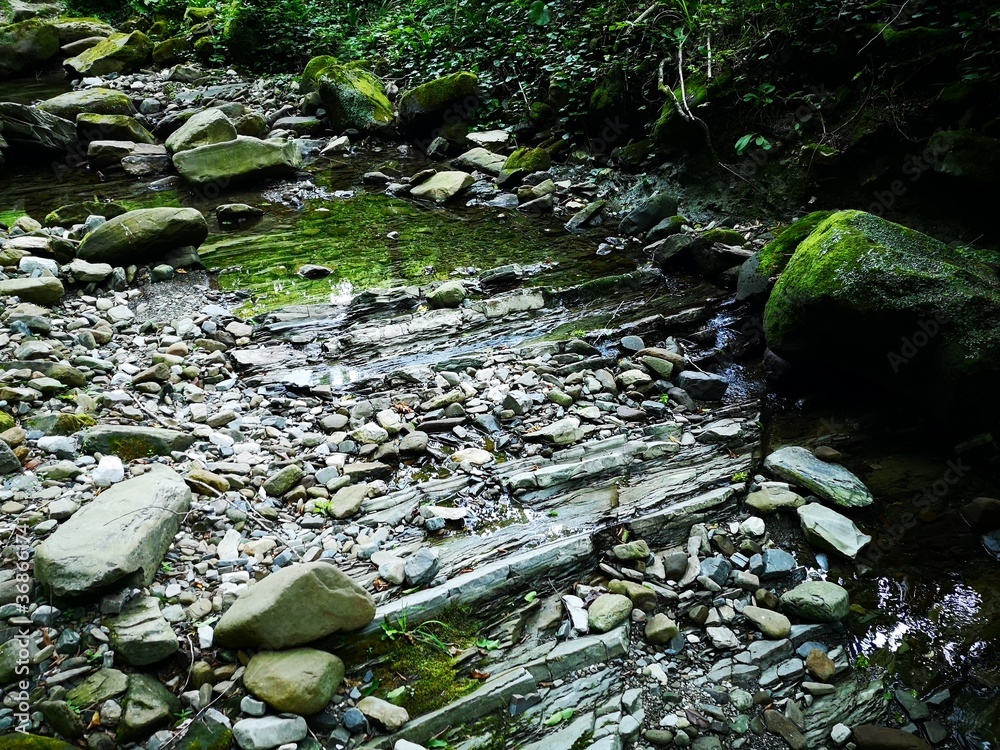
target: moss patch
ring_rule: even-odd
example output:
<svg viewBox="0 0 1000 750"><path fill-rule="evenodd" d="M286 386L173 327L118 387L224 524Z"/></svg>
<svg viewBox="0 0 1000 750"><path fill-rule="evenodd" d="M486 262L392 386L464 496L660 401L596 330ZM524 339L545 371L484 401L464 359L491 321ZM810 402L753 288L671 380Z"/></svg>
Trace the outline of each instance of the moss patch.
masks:
<svg viewBox="0 0 1000 750"><path fill-rule="evenodd" d="M49 436L69 436L83 429L98 424L92 416L85 414L75 414L59 413L32 417L27 421L26 426L28 430L38 430Z"/></svg>
<svg viewBox="0 0 1000 750"><path fill-rule="evenodd" d="M451 106L462 105L468 100L469 107L459 107L467 113L473 108L479 79L473 72L463 71L436 79L407 91L400 97L399 104L400 119L404 122L414 121L424 116L439 114Z"/></svg>
<svg viewBox="0 0 1000 750"><path fill-rule="evenodd" d="M392 123L394 111L385 94L384 84L377 76L365 69L363 61L344 65L329 63L332 57L311 60L312 70L307 66L303 79L312 78L334 130L352 127L365 131L375 130ZM328 63L324 66L316 60L324 60Z"/></svg>
<svg viewBox="0 0 1000 750"><path fill-rule="evenodd" d="M0 432L6 431L15 425L15 420L8 414L6 412L0 411Z"/></svg>
<svg viewBox="0 0 1000 750"><path fill-rule="evenodd" d="M798 220L784 230L761 250L759 260L760 273L765 276L771 276L781 273L802 241L814 230L817 225L829 217L832 212L828 211L816 211Z"/></svg>

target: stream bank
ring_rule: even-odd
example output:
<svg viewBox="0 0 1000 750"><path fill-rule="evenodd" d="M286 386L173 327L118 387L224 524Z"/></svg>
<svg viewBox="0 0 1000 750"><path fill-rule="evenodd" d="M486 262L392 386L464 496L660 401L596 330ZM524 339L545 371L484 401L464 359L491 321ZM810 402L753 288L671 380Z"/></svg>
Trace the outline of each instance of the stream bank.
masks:
<svg viewBox="0 0 1000 750"><path fill-rule="evenodd" d="M670 236L743 238L739 244L708 243L702 273L649 261L657 250L618 237L617 220L655 191L650 183L620 191L621 174L556 166L526 186L546 185L552 212L514 214L523 201L477 171L470 206L441 208L398 197L428 163L405 147L368 142L339 157L346 167L315 161L310 176L210 197L167 177L129 178L81 168L53 185L12 164L2 196L26 207L7 217L13 244L54 237L25 219L100 193L130 209L190 205L211 217L222 201L265 208L264 218L230 231L212 222L201 259L219 273L55 266L71 292L50 307L22 301L4 309L4 441L16 461L2 491L7 563L33 554L40 583L22 612L15 565L5 565L6 666L21 666L19 628L29 629L27 699L6 691L4 721L36 730L99 747L317 747L547 747L747 747L842 745L868 721L904 727L942 747L995 739L986 706L995 699L995 635L972 624L994 611L986 557L956 523L939 539L973 561L940 572L937 586L900 588L897 579L928 544L926 526L895 539L892 506L943 477L955 443L939 446L904 421L897 430L926 450L886 448L884 433L829 414L817 424L768 393L758 361L735 361L731 346L746 320L731 299L732 267L768 238L760 225L697 226L699 207ZM871 509L845 510L876 542L882 558L851 565L804 542L794 512L769 513L745 504L757 492L800 505L816 488L797 491L761 461L785 444L828 448L877 495ZM259 612L274 630L246 635L233 610L281 570L310 578L326 559L344 574L333 587L365 625L315 631L320 589L280 591ZM150 520L157 528L126 577L79 582L77 569L110 539L96 508L144 500L154 490L162 503L118 508L112 519L122 539L141 538L130 523ZM969 472L948 485L945 501L956 509L989 488L995 472L985 439ZM809 579L827 579L834 618L777 598ZM325 671L313 683L296 667L269 664L272 680L253 681L267 659L301 645ZM567 234L561 225L605 198L605 225ZM47 273L18 257L7 265L13 278L46 279ZM301 287L296 273L307 262L332 273ZM325 140L287 136L307 154L320 151ZM221 73L230 93L263 89ZM977 661L955 659L959 637ZM942 666L918 670L931 648ZM844 590L855 608L841 612ZM306 700L327 695L319 710Z"/></svg>

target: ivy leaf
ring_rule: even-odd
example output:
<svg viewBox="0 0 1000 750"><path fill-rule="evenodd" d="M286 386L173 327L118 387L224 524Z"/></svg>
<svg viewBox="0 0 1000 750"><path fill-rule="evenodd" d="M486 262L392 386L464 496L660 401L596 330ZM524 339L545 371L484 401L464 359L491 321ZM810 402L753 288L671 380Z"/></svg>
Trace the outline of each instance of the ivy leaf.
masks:
<svg viewBox="0 0 1000 750"><path fill-rule="evenodd" d="M552 17L551 11L548 5L541 0L537 0L530 5L529 14L529 22L538 26L545 26L551 21Z"/></svg>

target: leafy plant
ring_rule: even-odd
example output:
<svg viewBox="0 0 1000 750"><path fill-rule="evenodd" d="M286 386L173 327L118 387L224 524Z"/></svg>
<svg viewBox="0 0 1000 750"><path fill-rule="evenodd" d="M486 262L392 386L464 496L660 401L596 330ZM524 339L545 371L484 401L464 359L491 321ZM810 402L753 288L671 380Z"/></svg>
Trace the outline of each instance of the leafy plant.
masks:
<svg viewBox="0 0 1000 750"><path fill-rule="evenodd" d="M552 19L552 15L550 7L546 3L541 0L537 0L529 7L529 22L537 26L546 26Z"/></svg>
<svg viewBox="0 0 1000 750"><path fill-rule="evenodd" d="M766 151L771 149L773 145L767 138L757 133L747 133L735 142L735 146L736 154L742 156L752 143Z"/></svg>
<svg viewBox="0 0 1000 750"><path fill-rule="evenodd" d="M855 660L855 669L862 671L867 670L870 666L870 661L868 657L860 653Z"/></svg>
<svg viewBox="0 0 1000 750"><path fill-rule="evenodd" d="M481 637L476 640L475 644L477 648L488 650L497 650L500 646L500 641L488 639L484 637Z"/></svg>
<svg viewBox="0 0 1000 750"><path fill-rule="evenodd" d="M749 475L747 471L741 471L736 473L732 477L732 482L738 483L747 481Z"/></svg>
<svg viewBox="0 0 1000 750"><path fill-rule="evenodd" d="M664 405L668 405L670 402L670 398L668 394L661 394L659 398L659 402Z"/></svg>
<svg viewBox="0 0 1000 750"><path fill-rule="evenodd" d="M186 708L181 711L174 714L175 722L175 728L177 728L193 715L193 710L190 708Z"/></svg>
<svg viewBox="0 0 1000 750"><path fill-rule="evenodd" d="M449 630L448 625L438 620L426 620L415 626L410 625L408 613L404 610L391 622L388 617L382 621L381 626L383 632L382 639L394 641L398 638L408 641L411 645L420 642L449 654L451 648L431 630L434 626Z"/></svg>
<svg viewBox="0 0 1000 750"><path fill-rule="evenodd" d="M743 100L758 107L765 107L773 103L774 99L772 95L776 90L776 85L766 82L760 84L753 90L744 95Z"/></svg>

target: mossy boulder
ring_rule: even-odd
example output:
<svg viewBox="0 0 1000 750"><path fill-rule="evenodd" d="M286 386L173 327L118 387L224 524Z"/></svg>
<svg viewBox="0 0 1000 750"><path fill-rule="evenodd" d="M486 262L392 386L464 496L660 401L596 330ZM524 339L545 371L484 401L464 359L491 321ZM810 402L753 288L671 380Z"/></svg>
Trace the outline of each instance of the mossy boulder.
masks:
<svg viewBox="0 0 1000 750"><path fill-rule="evenodd" d="M551 165L551 155L545 148L522 147L513 152L504 163L498 179L499 185L513 184L518 182L529 174L548 170Z"/></svg>
<svg viewBox="0 0 1000 750"><path fill-rule="evenodd" d="M301 165L301 157L294 142L266 141L240 135L235 140L202 146L174 154L173 165L188 182L198 185L214 184L221 189L237 184L263 178L291 176Z"/></svg>
<svg viewBox="0 0 1000 750"><path fill-rule="evenodd" d="M136 143L155 144L157 139L133 117L125 115L108 115L84 113L77 116L76 121L78 137L84 143L100 140L122 141Z"/></svg>
<svg viewBox="0 0 1000 750"><path fill-rule="evenodd" d="M121 91L97 87L61 94L44 101L37 105L38 109L68 120L75 121L78 115L85 113L129 116L134 115L136 111L129 96Z"/></svg>
<svg viewBox="0 0 1000 750"><path fill-rule="evenodd" d="M92 416L84 414L77 414L59 413L35 416L28 419L25 424L26 429L39 431L48 436L68 436L88 427L96 426L96 421Z"/></svg>
<svg viewBox="0 0 1000 750"><path fill-rule="evenodd" d="M83 224L90 215L102 216L106 219L114 218L127 212L127 208L117 203L94 200L62 206L51 212L45 218L43 224L48 227L60 226L69 228L75 224Z"/></svg>
<svg viewBox="0 0 1000 750"><path fill-rule="evenodd" d="M182 36L176 36L162 40L154 45L152 51L152 59L155 64L161 66L174 64L180 60L183 54L191 51L192 47L190 40L186 37Z"/></svg>
<svg viewBox="0 0 1000 750"><path fill-rule="evenodd" d="M1000 371L1000 278L994 268L1000 257L953 248L913 230L860 211L844 211L833 214L819 224L799 246L779 278L766 305L764 325L768 346L788 361L833 366L883 384L897 393L914 389L943 405L987 399L995 401L995 380Z"/></svg>
<svg viewBox="0 0 1000 750"><path fill-rule="evenodd" d="M0 411L0 432L6 431L15 425L15 421L12 416L5 412Z"/></svg>
<svg viewBox="0 0 1000 750"><path fill-rule="evenodd" d="M152 675L134 674L129 677L129 686L124 699L124 711L116 732L118 741L122 743L133 742L148 736L158 729L169 726L181 709L180 701Z"/></svg>
<svg viewBox="0 0 1000 750"><path fill-rule="evenodd" d="M102 37L106 38L115 33L115 28L97 18L83 17L81 18L65 18L53 19L49 22L57 30L60 45L65 45L96 37Z"/></svg>
<svg viewBox="0 0 1000 750"><path fill-rule="evenodd" d="M194 436L177 430L153 427L116 425L100 425L88 429L82 434L81 449L84 453L100 453L104 455L117 455L125 463L141 458L158 455L168 455L173 452L186 450L194 443Z"/></svg>
<svg viewBox="0 0 1000 750"><path fill-rule="evenodd" d="M156 259L163 253L180 247L191 246L198 247L208 235L207 221L200 212L192 208L159 207L128 212L108 221L85 236L77 251L77 257L87 261L97 263L105 262L114 265L127 265Z"/></svg>
<svg viewBox="0 0 1000 750"><path fill-rule="evenodd" d="M197 113L190 117L183 125L166 139L165 144L167 151L172 154L196 148L201 146L235 140L237 136L236 128L229 118L219 109L211 108Z"/></svg>
<svg viewBox="0 0 1000 750"><path fill-rule="evenodd" d="M318 87L319 78L322 73L329 68L339 65L339 61L335 57L328 55L322 55L313 58L308 62L300 79L299 84L299 92L304 95L317 91Z"/></svg>
<svg viewBox="0 0 1000 750"><path fill-rule="evenodd" d="M131 72L146 62L152 50L152 44L146 35L138 30L127 34L119 33L109 36L106 40L76 56L65 60L64 64L73 76L93 76Z"/></svg>
<svg viewBox="0 0 1000 750"><path fill-rule="evenodd" d="M339 131L348 128L355 128L364 132L372 132L384 129L392 123L394 116L394 109L386 96L382 80L366 69L362 61L340 66L330 55L312 59L307 66L302 78L308 91L316 90L334 130Z"/></svg>
<svg viewBox="0 0 1000 750"><path fill-rule="evenodd" d="M777 275L781 273L802 241L823 221L831 215L831 211L816 211L796 221L781 232L761 250L743 264L739 273L737 289L737 301L767 296Z"/></svg>
<svg viewBox="0 0 1000 750"><path fill-rule="evenodd" d="M466 120L468 116L479 105L478 88L478 78L474 73L463 71L436 79L404 92L398 103L400 125L407 129L434 126L444 120Z"/></svg>
<svg viewBox="0 0 1000 750"><path fill-rule="evenodd" d="M56 55L60 47L59 32L50 22L35 19L0 27L0 79L5 78L35 69Z"/></svg>
<svg viewBox="0 0 1000 750"><path fill-rule="evenodd" d="M736 230L722 227L718 227L707 231L702 234L702 238L706 241L712 243L719 243L732 246L742 246L746 244L747 240L745 236L740 232Z"/></svg>

